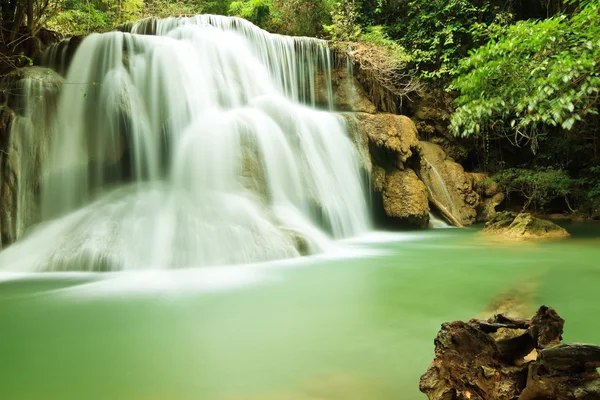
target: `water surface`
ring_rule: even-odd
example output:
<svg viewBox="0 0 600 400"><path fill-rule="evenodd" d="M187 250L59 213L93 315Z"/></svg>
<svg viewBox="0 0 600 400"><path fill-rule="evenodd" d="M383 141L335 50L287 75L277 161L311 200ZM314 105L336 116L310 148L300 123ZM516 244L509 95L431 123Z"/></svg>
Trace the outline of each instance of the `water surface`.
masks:
<svg viewBox="0 0 600 400"><path fill-rule="evenodd" d="M554 307L566 321L564 340L600 343L598 288L600 283L600 225L578 224L567 227L576 234L569 240L534 243L509 243L487 239L474 229L444 229L402 234L374 234L349 244L336 255L256 265L131 273L0 275L0 398L14 400L107 400L184 400L191 399L224 400L262 399L283 400L425 399L418 391L418 379L433 358L433 340L442 322L486 315L487 310L503 303L498 298L514 297L528 313L543 303Z"/></svg>

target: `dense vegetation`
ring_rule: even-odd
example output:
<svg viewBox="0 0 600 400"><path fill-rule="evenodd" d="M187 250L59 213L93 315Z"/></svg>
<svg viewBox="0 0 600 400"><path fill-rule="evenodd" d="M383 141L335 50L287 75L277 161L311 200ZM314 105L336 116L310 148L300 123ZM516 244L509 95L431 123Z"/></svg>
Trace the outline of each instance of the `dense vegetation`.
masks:
<svg viewBox="0 0 600 400"><path fill-rule="evenodd" d="M430 91L444 89L454 98L448 130L436 134L468 138L480 161L472 167L499 173L496 178L522 207L540 210L585 208L598 198L600 191L600 138L598 117L600 89L600 0L226 0L6 0L1 4L0 72L31 62L31 49L26 46L29 38L38 36L44 27L65 33L80 34L109 30L122 23L144 17L207 13L241 16L270 31L285 34L323 37L338 42L355 42L355 62L378 71L383 86L400 96L423 86L414 84L417 79L425 83Z"/></svg>

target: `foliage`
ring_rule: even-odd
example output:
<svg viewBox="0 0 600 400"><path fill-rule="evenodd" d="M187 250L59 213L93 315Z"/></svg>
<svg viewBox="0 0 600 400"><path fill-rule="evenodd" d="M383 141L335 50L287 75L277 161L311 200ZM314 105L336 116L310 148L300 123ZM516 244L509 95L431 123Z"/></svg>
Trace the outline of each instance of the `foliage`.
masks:
<svg viewBox="0 0 600 400"><path fill-rule="evenodd" d="M579 180L572 179L565 170L550 168L530 169L514 168L510 168L494 176L494 179L501 185L508 198L513 192L523 196L526 200L523 206L523 212L531 207L536 211L543 209L553 200L559 198L563 198L570 209L569 198L574 192L574 188L581 183Z"/></svg>
<svg viewBox="0 0 600 400"><path fill-rule="evenodd" d="M318 37L323 35L324 25L330 22L330 3L326 0L275 0L274 7L273 19L271 23L272 28L278 32L296 36L309 36Z"/></svg>
<svg viewBox="0 0 600 400"><path fill-rule="evenodd" d="M589 184L589 189L587 193L588 199L592 200L596 198L600 198L600 166L595 166L590 169L590 175L587 180L588 186Z"/></svg>
<svg viewBox="0 0 600 400"><path fill-rule="evenodd" d="M103 32L109 30L112 26L111 19L107 13L99 10L91 3L88 8L83 4L78 3L75 8L62 12L58 12L54 17L49 19L47 26L50 29L59 31L69 34L81 35L93 32Z"/></svg>
<svg viewBox="0 0 600 400"><path fill-rule="evenodd" d="M273 7L272 0L243 0L239 1L233 1L230 6L228 14L244 18L262 27L267 27L272 17Z"/></svg>
<svg viewBox="0 0 600 400"><path fill-rule="evenodd" d="M361 35L362 30L357 21L358 15L357 6L355 0L341 0L334 3L331 13L332 24L324 27L325 31L329 34L332 40L337 41L356 41Z"/></svg>
<svg viewBox="0 0 600 400"><path fill-rule="evenodd" d="M538 149L538 138L560 129L568 131L590 115L598 113L598 99L600 88L600 73L598 67L600 60L600 2L596 0L587 3L581 10L570 17L562 15L540 21L521 21L505 28L494 27L489 42L476 50L467 58L461 61L458 75L451 86L461 94L455 101L457 108L451 119L451 129L456 135L467 136L485 134L492 138L507 138L515 145L529 144L534 152Z"/></svg>

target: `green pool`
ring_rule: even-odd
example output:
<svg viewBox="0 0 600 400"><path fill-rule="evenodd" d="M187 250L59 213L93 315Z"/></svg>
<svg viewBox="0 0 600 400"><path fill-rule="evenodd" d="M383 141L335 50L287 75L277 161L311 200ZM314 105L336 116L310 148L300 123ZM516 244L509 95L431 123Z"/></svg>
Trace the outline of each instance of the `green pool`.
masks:
<svg viewBox="0 0 600 400"><path fill-rule="evenodd" d="M569 224L573 237L567 240L535 243L507 243L483 237L476 229L445 229L395 234L379 233L348 243L332 255L259 265L183 270L109 274L44 274L24 275L0 274L0 400L258 400L347 400L424 399L418 390L418 380L433 357L433 340L441 322L482 316L508 296L527 313L543 303L554 307L566 321L565 341L600 342L600 224Z"/></svg>

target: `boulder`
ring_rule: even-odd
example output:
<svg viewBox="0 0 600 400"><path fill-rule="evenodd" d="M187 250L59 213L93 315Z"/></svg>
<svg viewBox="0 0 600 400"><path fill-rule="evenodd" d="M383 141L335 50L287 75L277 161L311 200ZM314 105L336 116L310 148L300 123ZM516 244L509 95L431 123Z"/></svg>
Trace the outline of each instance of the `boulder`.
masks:
<svg viewBox="0 0 600 400"><path fill-rule="evenodd" d="M483 231L490 234L500 235L505 238L512 239L528 239L551 238L561 238L571 236L565 229L550 221L535 217L528 213L517 213L506 211L495 214L486 224Z"/></svg>
<svg viewBox="0 0 600 400"><path fill-rule="evenodd" d="M421 164L418 172L420 177L427 187L430 200L448 220L455 221L455 225L468 225L476 222L478 206L481 198L474 189L472 176L464 171L463 167L447 156L441 147L432 143L421 141Z"/></svg>
<svg viewBox="0 0 600 400"><path fill-rule="evenodd" d="M421 149L418 137L418 133L416 127L410 118L405 116L390 114L378 114L356 113L355 116L357 120L361 136L366 138L368 142L371 158L375 163L387 169L396 167L403 170L405 163L412 157L419 154Z"/></svg>
<svg viewBox="0 0 600 400"><path fill-rule="evenodd" d="M600 375L596 369L600 366L600 346L581 344L561 344L564 322L554 309L542 305L531 320L510 318L500 313L485 321L473 319L468 322L457 321L443 324L435 340L435 358L420 381L420 389L431 400L473 400L596 399L600 398Z"/></svg>
<svg viewBox="0 0 600 400"><path fill-rule="evenodd" d="M408 169L404 170L396 170L386 175L383 190L383 207L387 216L401 223L405 223L422 228L427 228L429 220L429 207L426 187L413 170Z"/></svg>

